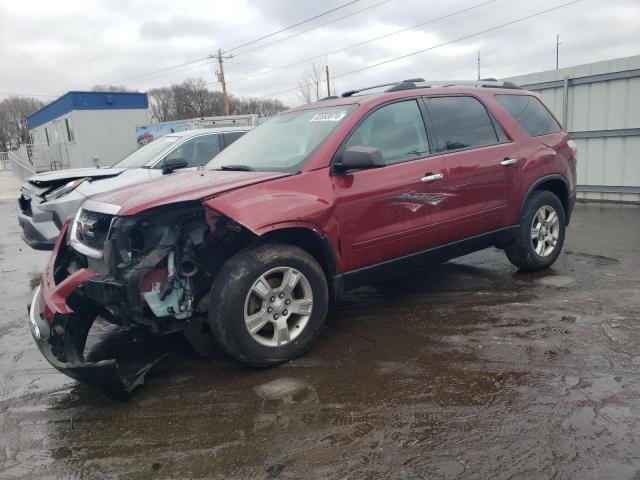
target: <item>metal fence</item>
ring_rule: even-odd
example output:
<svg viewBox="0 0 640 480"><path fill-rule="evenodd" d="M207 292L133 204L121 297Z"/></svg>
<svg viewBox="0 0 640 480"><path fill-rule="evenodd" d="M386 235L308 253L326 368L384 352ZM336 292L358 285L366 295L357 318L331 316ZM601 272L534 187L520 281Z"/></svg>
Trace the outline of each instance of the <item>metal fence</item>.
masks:
<svg viewBox="0 0 640 480"><path fill-rule="evenodd" d="M62 144L53 144L46 146L35 144L23 144L18 149L4 152L0 152L0 171L14 170L22 177L36 173L47 171L69 168L69 163L66 145Z"/></svg>
<svg viewBox="0 0 640 480"><path fill-rule="evenodd" d="M630 57L508 78L522 87L539 93L545 103L561 121L578 145L578 185L579 197L588 199L626 201L640 201L640 56Z"/></svg>
<svg viewBox="0 0 640 480"><path fill-rule="evenodd" d="M29 144L24 144L19 147L16 153L24 162L32 165L37 172L47 171L65 168L69 167L68 157L65 144L59 143L49 145Z"/></svg>

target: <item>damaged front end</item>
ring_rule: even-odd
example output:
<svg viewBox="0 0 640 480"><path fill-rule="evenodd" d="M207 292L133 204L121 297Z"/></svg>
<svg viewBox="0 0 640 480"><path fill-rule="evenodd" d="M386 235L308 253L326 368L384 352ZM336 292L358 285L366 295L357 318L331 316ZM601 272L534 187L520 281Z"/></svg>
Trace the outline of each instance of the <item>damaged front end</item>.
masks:
<svg viewBox="0 0 640 480"><path fill-rule="evenodd" d="M147 365L129 379L124 378L115 359L87 362L84 353L88 334L95 320L99 317L126 330L144 328L156 336L182 331L207 335L208 294L216 271L241 242L239 237L247 233L241 226L195 202L171 205L145 211L134 216L117 216L120 207L88 200L70 223L65 224L43 275L41 284L36 290L29 311L30 328L41 352L55 368L74 379L113 392L129 393L144 381L145 375L157 361Z"/></svg>

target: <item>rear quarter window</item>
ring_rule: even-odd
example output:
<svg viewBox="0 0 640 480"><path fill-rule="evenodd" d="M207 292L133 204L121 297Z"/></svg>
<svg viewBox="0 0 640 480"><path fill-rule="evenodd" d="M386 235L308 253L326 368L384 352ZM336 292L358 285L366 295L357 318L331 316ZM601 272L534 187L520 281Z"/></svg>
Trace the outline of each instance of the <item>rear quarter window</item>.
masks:
<svg viewBox="0 0 640 480"><path fill-rule="evenodd" d="M530 136L539 136L553 133L557 133L561 131L561 127L542 102L536 97L529 95L496 95L496 99L507 109L516 120L527 132Z"/></svg>

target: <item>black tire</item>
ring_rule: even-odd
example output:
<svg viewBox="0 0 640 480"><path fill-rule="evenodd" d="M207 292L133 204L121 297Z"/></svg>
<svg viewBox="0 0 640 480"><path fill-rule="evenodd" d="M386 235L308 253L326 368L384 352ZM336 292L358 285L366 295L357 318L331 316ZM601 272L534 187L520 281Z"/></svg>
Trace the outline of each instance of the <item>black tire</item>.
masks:
<svg viewBox="0 0 640 480"><path fill-rule="evenodd" d="M298 247L284 244L266 244L256 247L242 250L226 261L217 276L212 286L209 307L209 321L214 338L226 352L243 363L256 367L269 367L284 363L303 354L317 338L324 324L328 306L329 297L327 283L323 270L309 253ZM282 267L293 268L305 276L314 298L311 313L301 331L287 343L276 346L264 346L251 335L245 323L245 301L255 282L263 275L273 269ZM295 316L289 313L288 320Z"/></svg>
<svg viewBox="0 0 640 480"><path fill-rule="evenodd" d="M565 237L566 221L565 211L562 203L556 195L549 191L535 191L528 199L521 214L519 231L514 239L505 250L508 258L512 264L525 271L538 271L549 267L555 262L561 252ZM532 231L534 218L542 207L552 208L556 212L558 219L558 237L552 251L545 255L541 255L536 252L532 238ZM540 242L536 239L536 245Z"/></svg>

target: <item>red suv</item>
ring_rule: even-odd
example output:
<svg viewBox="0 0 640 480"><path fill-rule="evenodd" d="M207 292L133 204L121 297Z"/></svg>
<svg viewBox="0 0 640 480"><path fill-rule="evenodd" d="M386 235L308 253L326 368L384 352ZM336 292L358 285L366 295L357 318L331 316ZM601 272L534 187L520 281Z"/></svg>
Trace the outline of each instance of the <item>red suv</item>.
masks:
<svg viewBox="0 0 640 480"><path fill-rule="evenodd" d="M515 85L496 81L429 83L417 78L391 85L384 93L361 93L371 89L352 91L283 112L242 137L201 170L179 173L98 196L86 202L62 230L30 307L30 327L43 354L55 367L74 378L116 389L128 389L141 381L142 375L127 383L118 371L115 360L87 363L83 353L88 332L97 316L124 328L142 327L159 336L182 330L193 340L212 334L220 348L247 365L267 367L293 359L309 348L322 328L329 304L345 292L380 276L435 263L492 246L503 249L511 263L526 271L548 268L559 256L575 199L576 147L535 93L518 89Z"/></svg>

